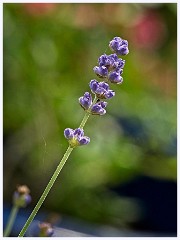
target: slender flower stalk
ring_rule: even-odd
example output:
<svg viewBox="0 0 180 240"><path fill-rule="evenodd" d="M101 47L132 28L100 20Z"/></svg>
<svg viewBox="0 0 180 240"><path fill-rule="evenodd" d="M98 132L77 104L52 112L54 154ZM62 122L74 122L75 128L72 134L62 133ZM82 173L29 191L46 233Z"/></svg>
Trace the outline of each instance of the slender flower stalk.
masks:
<svg viewBox="0 0 180 240"><path fill-rule="evenodd" d="M8 222L4 231L4 236L6 237L10 235L12 228L18 212L21 207L25 208L31 201L31 196L29 195L30 191L28 187L25 185L19 185L21 186L17 186L17 190L14 192L13 197L13 207L12 207L8 221Z"/></svg>
<svg viewBox="0 0 180 240"><path fill-rule="evenodd" d="M15 220L19 209L19 207L18 207L15 205L14 205L11 210L11 211L8 222L4 231L4 237L8 237L10 234Z"/></svg>
<svg viewBox="0 0 180 240"><path fill-rule="evenodd" d="M48 194L52 187L59 174L67 160L73 149L73 148L69 146L64 155L62 159L56 169L48 184L45 189L40 198L34 209L28 219L24 226L19 235L19 237L23 237L27 230L37 213L39 209L43 203Z"/></svg>
<svg viewBox="0 0 180 240"><path fill-rule="evenodd" d="M98 115L103 116L106 112L107 102L103 101L105 99L107 100L115 96L115 92L109 89L109 83L117 84L122 83L122 79L121 75L123 72L123 68L125 64L125 60L119 59L117 55L125 55L129 53L128 46L128 42L118 37L116 37L110 42L109 47L114 53L109 56L105 54L100 57L98 61L100 65L93 68L93 69L97 76L101 78L104 78L105 82L99 82L95 79L91 80L89 84L91 90L94 95L94 99L92 102L92 97L90 93L86 91L83 96L79 98L79 102L80 106L84 109L85 113L84 117L81 122L79 128L75 129L67 128L64 131L64 137L69 141L69 146L66 151L63 157L46 187L34 209L28 219L20 233L18 237L23 237L27 230L37 213L47 196L58 176L69 157L74 148L85 145L89 144L90 138L84 135L84 131L83 129L90 115Z"/></svg>
<svg viewBox="0 0 180 240"><path fill-rule="evenodd" d="M56 169L47 186L46 187L39 200L32 212L25 224L18 237L23 237L27 230L37 213L47 196L57 178L63 167L70 155L74 148L74 147L69 146L66 151L64 155ZM79 128L83 128L85 125L91 113L87 112L86 113L79 127Z"/></svg>

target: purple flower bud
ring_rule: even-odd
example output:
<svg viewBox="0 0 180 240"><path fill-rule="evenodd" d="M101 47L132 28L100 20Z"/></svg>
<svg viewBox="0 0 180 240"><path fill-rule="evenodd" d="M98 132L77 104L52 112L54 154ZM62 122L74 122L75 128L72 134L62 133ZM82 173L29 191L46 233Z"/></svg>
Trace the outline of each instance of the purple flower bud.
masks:
<svg viewBox="0 0 180 240"><path fill-rule="evenodd" d="M95 66L93 69L97 76L99 76L101 78L106 78L108 74L108 70L105 66L101 66L99 67Z"/></svg>
<svg viewBox="0 0 180 240"><path fill-rule="evenodd" d="M63 131L66 133L67 131L67 133L71 132L71 136L73 137L69 138L69 135L64 134L66 135L64 136L68 139L69 143L69 144L72 148L83 145L87 145L90 141L90 138L85 136L84 137L84 133L83 129L79 128L75 129L75 130L68 128L67 128Z"/></svg>
<svg viewBox="0 0 180 240"><path fill-rule="evenodd" d="M82 137L79 141L80 145L86 145L90 142L90 138L88 137Z"/></svg>
<svg viewBox="0 0 180 240"><path fill-rule="evenodd" d="M116 68L117 63L118 59L117 55L115 54L108 55L104 54L105 55L100 56L99 61L98 59L100 67L104 67L102 66L106 67L107 70L110 71L115 68Z"/></svg>
<svg viewBox="0 0 180 240"><path fill-rule="evenodd" d="M98 103L100 104L102 108L105 108L107 106L107 102L102 101Z"/></svg>
<svg viewBox="0 0 180 240"><path fill-rule="evenodd" d="M74 136L74 130L70 128L66 128L64 131L64 135L67 140L68 138L68 140L73 138Z"/></svg>
<svg viewBox="0 0 180 240"><path fill-rule="evenodd" d="M90 81L89 85L91 89L92 92L95 93L99 85L98 81L94 79Z"/></svg>
<svg viewBox="0 0 180 240"><path fill-rule="evenodd" d="M129 53L128 46L124 45L118 48L120 49L117 50L117 54L122 55L127 55Z"/></svg>
<svg viewBox="0 0 180 240"><path fill-rule="evenodd" d="M99 102L95 104L94 104L91 109L91 113L94 115L104 115L106 112L105 107L107 106L107 102Z"/></svg>
<svg viewBox="0 0 180 240"><path fill-rule="evenodd" d="M119 59L116 53L111 54L109 56L109 60L112 62L110 63L114 62L117 62Z"/></svg>
<svg viewBox="0 0 180 240"><path fill-rule="evenodd" d="M117 50L120 44L121 40L121 38L119 37L114 37L113 40L110 41L109 46L112 51L116 52L116 48Z"/></svg>
<svg viewBox="0 0 180 240"><path fill-rule="evenodd" d="M123 79L121 75L119 74L121 73L116 72L112 72L110 73L108 78L111 83L114 83L119 84L123 82Z"/></svg>
<svg viewBox="0 0 180 240"><path fill-rule="evenodd" d="M117 54L112 54L108 56L110 64L109 63L108 69L109 71L114 70L116 70L117 66L118 68L119 60Z"/></svg>
<svg viewBox="0 0 180 240"><path fill-rule="evenodd" d="M74 130L74 136L78 138L80 138L84 136L84 132L83 129L79 128L78 128Z"/></svg>
<svg viewBox="0 0 180 240"><path fill-rule="evenodd" d="M116 72L119 68L120 69L124 68L125 64L125 60L124 60L120 58L121 59L118 59L117 63Z"/></svg>
<svg viewBox="0 0 180 240"><path fill-rule="evenodd" d="M14 192L13 197L13 204L17 206L18 207L26 207L31 201L31 196L29 195L30 191L28 187L25 185L20 185L22 186L17 186L17 191Z"/></svg>
<svg viewBox="0 0 180 240"><path fill-rule="evenodd" d="M92 97L90 93L89 92L85 92L84 96L80 97L79 100L80 105L84 108L82 109L88 110L92 103Z"/></svg>
<svg viewBox="0 0 180 240"><path fill-rule="evenodd" d="M115 92L112 90L107 91L104 95L105 97L105 99L109 99L115 96Z"/></svg>
<svg viewBox="0 0 180 240"><path fill-rule="evenodd" d="M103 55L99 58L99 67L94 67L94 72L100 77L107 77L108 71L112 71L112 70L116 71L120 71L120 69L124 67L125 63L125 60L122 60L120 57L119 59L116 53L108 55L105 54Z"/></svg>
<svg viewBox="0 0 180 240"><path fill-rule="evenodd" d="M104 54L105 55L101 55L98 60L100 66L109 66L110 65L110 61L108 55Z"/></svg>
<svg viewBox="0 0 180 240"><path fill-rule="evenodd" d="M98 82L98 81L94 79L95 80L91 80L89 85L90 87L92 92L100 99L108 99L113 97L114 95L115 97L115 92L113 90L109 90L109 86L108 83L102 82Z"/></svg>
<svg viewBox="0 0 180 240"><path fill-rule="evenodd" d="M109 90L109 84L105 82L99 82L99 87L100 87L107 91Z"/></svg>
<svg viewBox="0 0 180 240"><path fill-rule="evenodd" d="M129 52L128 45L128 41L126 40L124 40L119 37L114 37L112 41L110 41L109 45L110 49L119 55L127 55Z"/></svg>

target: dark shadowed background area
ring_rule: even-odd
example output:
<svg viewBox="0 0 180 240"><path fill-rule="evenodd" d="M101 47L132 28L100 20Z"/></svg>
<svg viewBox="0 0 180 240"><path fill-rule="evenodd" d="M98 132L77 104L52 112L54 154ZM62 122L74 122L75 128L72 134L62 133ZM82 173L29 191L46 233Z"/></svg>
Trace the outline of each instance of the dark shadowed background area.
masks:
<svg viewBox="0 0 180 240"><path fill-rule="evenodd" d="M143 232L155 236L176 236L177 216L177 189L176 185L177 169L176 99L177 95L177 4L154 3L150 4L102 4L65 4L45 3L13 4L3 3L3 14L4 21L3 38L4 56L3 65L4 69L3 92L4 160L3 166L4 176L3 184L4 188L4 225L6 222L12 202L12 195L18 184L26 184L31 190L32 201L28 209L21 210L17 219L21 219L24 224L30 212L37 202L66 149L68 144L62 133L66 127L75 128L79 126L84 114L83 109L79 106L78 99L85 91L89 91L88 83L92 79L97 78L92 69L96 65L100 55L112 53L108 47L109 42L113 37L118 36L128 40L130 53L124 57L126 61L123 75L124 81L122 85L110 85L117 95L109 101L106 115L102 117L91 116L85 128L85 134L92 139L88 146L78 148L74 150L43 205L39 214L46 212L46 219L54 225L62 227L66 219L74 219L72 225L67 221L65 227L71 229L78 224L78 231L99 236L92 226L109 226L110 231L103 235L108 236L118 236L116 231L134 232L134 236L143 236ZM87 229L82 223L87 224Z"/></svg>

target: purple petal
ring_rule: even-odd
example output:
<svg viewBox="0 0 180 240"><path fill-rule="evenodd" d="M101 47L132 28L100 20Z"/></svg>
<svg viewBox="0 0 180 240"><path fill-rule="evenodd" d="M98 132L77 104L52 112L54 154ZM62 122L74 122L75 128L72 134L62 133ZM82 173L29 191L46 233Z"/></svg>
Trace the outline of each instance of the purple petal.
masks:
<svg viewBox="0 0 180 240"><path fill-rule="evenodd" d="M109 99L115 96L115 92L112 90L110 90L105 93L105 98L108 98Z"/></svg>
<svg viewBox="0 0 180 240"><path fill-rule="evenodd" d="M89 92L85 92L84 95L85 98L93 100L92 99L91 94Z"/></svg>
<svg viewBox="0 0 180 240"><path fill-rule="evenodd" d="M108 69L104 66L101 66L97 67L97 66L93 68L93 69L97 76L102 77L100 78L104 78L107 77L108 73Z"/></svg>
<svg viewBox="0 0 180 240"><path fill-rule="evenodd" d="M102 101L98 103L100 104L99 105L103 108L105 108L107 106L107 102Z"/></svg>
<svg viewBox="0 0 180 240"><path fill-rule="evenodd" d="M109 79L111 83L114 83L119 84L123 82L123 78L121 76L118 72L111 72L109 75L108 79Z"/></svg>
<svg viewBox="0 0 180 240"><path fill-rule="evenodd" d="M90 81L89 85L93 93L94 92L95 93L98 87L98 81L94 79Z"/></svg>
<svg viewBox="0 0 180 240"><path fill-rule="evenodd" d="M100 106L98 105L100 104L94 104L92 108L91 107L91 112L94 114L99 114L99 110L100 111L102 107Z"/></svg>
<svg viewBox="0 0 180 240"><path fill-rule="evenodd" d="M101 109L99 112L99 115L103 115L106 114L106 110L105 109Z"/></svg>
<svg viewBox="0 0 180 240"><path fill-rule="evenodd" d="M109 57L110 60L111 58L111 61L117 62L118 61L118 57L116 53L112 54L110 54Z"/></svg>
<svg viewBox="0 0 180 240"><path fill-rule="evenodd" d="M78 128L74 130L74 136L79 137L80 137L84 136L84 132L83 129L79 128Z"/></svg>
<svg viewBox="0 0 180 240"><path fill-rule="evenodd" d="M107 55L105 54L103 55L101 55L98 60L100 66L104 66L108 65L109 60Z"/></svg>
<svg viewBox="0 0 180 240"><path fill-rule="evenodd" d="M90 138L85 136L83 137L79 140L79 144L82 145L86 145L90 142Z"/></svg>
<svg viewBox="0 0 180 240"><path fill-rule="evenodd" d="M72 139L74 136L74 130L70 128L66 128L64 131L64 135L66 139Z"/></svg>
<svg viewBox="0 0 180 240"><path fill-rule="evenodd" d="M84 96L80 97L79 100L80 105L86 110L89 108L92 103L92 97L90 93L86 92L85 92Z"/></svg>
<svg viewBox="0 0 180 240"><path fill-rule="evenodd" d="M98 87L95 93L99 96L99 95L103 95L105 90L103 89L105 88L99 87Z"/></svg>
<svg viewBox="0 0 180 240"><path fill-rule="evenodd" d="M104 115L106 112L104 108L107 106L107 102L99 102L95 104L94 104L91 110L92 114L99 115Z"/></svg>
<svg viewBox="0 0 180 240"><path fill-rule="evenodd" d="M120 55L126 55L130 52L129 51L127 46L121 46L121 47L117 49L117 53Z"/></svg>
<svg viewBox="0 0 180 240"><path fill-rule="evenodd" d="M109 89L109 84L104 82L100 82L99 85L101 87L105 90L108 91Z"/></svg>

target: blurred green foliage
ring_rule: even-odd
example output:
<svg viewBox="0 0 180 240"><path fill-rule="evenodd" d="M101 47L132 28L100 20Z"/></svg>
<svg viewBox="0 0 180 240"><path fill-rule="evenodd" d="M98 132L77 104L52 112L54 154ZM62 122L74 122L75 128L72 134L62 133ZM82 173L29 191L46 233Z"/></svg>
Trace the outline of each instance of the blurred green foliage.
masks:
<svg viewBox="0 0 180 240"><path fill-rule="evenodd" d="M91 79L96 78L92 70L97 63L98 57L105 52L109 55L108 43L115 36L119 36L129 41L130 54L125 57L126 61L123 75L124 81L122 85L112 86L116 93L116 97L109 101L106 115L102 117L92 116L85 127L85 134L91 138L91 143L86 147L76 149L72 154L44 204L44 208L78 217L95 222L107 223L116 226L126 226L137 219L141 213L136 201L132 199L122 198L110 191L108 187L120 184L139 174L168 179L176 181L176 153L168 155L166 151L176 134L176 50L176 4L82 4L14 4L4 3L4 80L3 84L4 114L4 200L11 203L11 196L17 184L26 184L30 187L33 200L32 205L35 205L68 145L62 133L66 127L77 128L84 114L78 103L78 98L89 90L88 84ZM124 134L123 128L117 119L121 118L136 119L142 124L148 142L144 139L143 135L129 136ZM157 21L149 25L147 19L151 22L151 16Z"/></svg>

